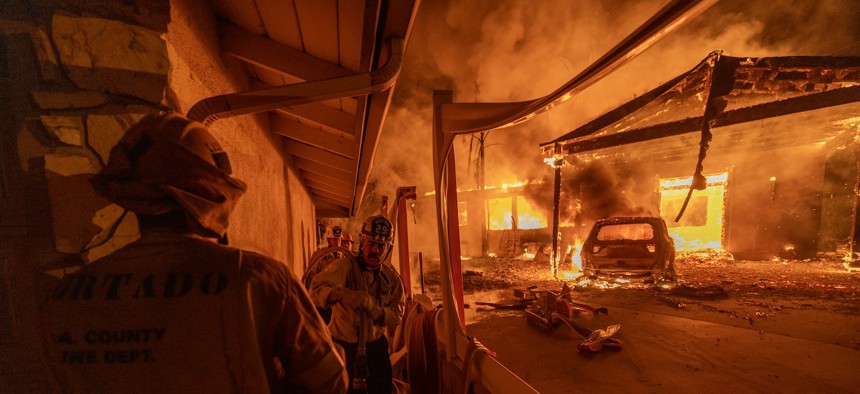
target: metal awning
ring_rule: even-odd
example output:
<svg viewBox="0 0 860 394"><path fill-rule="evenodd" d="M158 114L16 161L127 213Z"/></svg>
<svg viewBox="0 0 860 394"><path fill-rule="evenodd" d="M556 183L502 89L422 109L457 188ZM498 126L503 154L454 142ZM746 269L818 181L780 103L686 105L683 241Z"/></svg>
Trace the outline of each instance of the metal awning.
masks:
<svg viewBox="0 0 860 394"><path fill-rule="evenodd" d="M848 140L846 122L860 119L860 63L860 57L777 57L755 58L730 57L714 52L688 72L556 139L540 145L546 155L551 156L557 147L563 155L572 155L601 150L605 153L625 145L647 142L641 146L650 154L665 158L689 154L691 144L667 137L692 138L684 135L710 129L723 128L721 137L734 142L755 143L761 148L823 143L835 146ZM775 118L792 121L792 131L783 133L772 128L730 127L753 121L776 123Z"/></svg>

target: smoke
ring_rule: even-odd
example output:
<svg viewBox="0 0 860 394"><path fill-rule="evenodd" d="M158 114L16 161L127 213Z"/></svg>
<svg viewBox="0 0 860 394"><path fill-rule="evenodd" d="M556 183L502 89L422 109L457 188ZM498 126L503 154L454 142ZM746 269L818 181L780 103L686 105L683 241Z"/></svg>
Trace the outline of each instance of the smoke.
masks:
<svg viewBox="0 0 860 394"><path fill-rule="evenodd" d="M658 11L667 2L654 0L592 1L555 0L536 2L509 0L456 1L452 0L422 1L406 54L404 66L378 149L372 175L377 193L364 201L376 209L379 194L392 195L398 186L417 185L419 195L433 190L431 140L432 90L453 89L455 102L487 102L528 100L548 94L588 66ZM543 163L539 144L557 138L609 110L690 69L715 49L732 56L860 55L860 5L852 0L773 0L769 1L723 0L607 78L562 105L520 125L490 132L485 144L487 185L546 177L552 170ZM469 160L469 137L458 137L455 146L459 187L468 188L476 186L475 162ZM625 189L625 185L612 184L611 171L588 168L574 177L593 180L593 188ZM617 202L621 210L633 211L647 205L625 200Z"/></svg>

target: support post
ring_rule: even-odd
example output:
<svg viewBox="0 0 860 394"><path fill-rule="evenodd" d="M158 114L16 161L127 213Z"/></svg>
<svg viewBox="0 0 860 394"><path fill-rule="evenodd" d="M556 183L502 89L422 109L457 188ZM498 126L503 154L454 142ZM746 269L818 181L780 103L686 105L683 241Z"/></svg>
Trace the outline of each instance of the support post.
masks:
<svg viewBox="0 0 860 394"><path fill-rule="evenodd" d="M856 149L855 156L855 162L856 166L854 187L852 220L851 235L849 243L848 254L846 257L848 264L851 268L860 268L860 256L858 256L860 245L860 212L857 211L860 210L860 149Z"/></svg>
<svg viewBox="0 0 860 394"><path fill-rule="evenodd" d="M560 259L559 240L560 237L559 232L560 208L559 210L560 196L561 170L561 166L556 166L554 170L554 183L553 200L552 247L552 270L554 278L558 280L558 275Z"/></svg>
<svg viewBox="0 0 860 394"><path fill-rule="evenodd" d="M459 225L459 218L455 164L454 151L453 148L448 152L447 163L447 188L446 192L448 202L447 207L448 212L447 217L449 234L448 239L451 261L451 270L453 282L454 294L457 305L461 328L465 330L464 295L460 244Z"/></svg>
<svg viewBox="0 0 860 394"><path fill-rule="evenodd" d="M560 236L559 232L560 210L559 206L560 200L561 168L565 162L564 157L561 153L561 146L557 142L554 146L554 154L547 162L554 170L554 184L553 195L552 218L552 242L551 267L554 279L558 279L558 275L560 260L559 240Z"/></svg>
<svg viewBox="0 0 860 394"><path fill-rule="evenodd" d="M434 183L437 208L437 216L440 268L443 307L444 327L443 341L445 345L445 358L448 363L458 357L456 350L456 339L458 333L464 333L465 324L461 321L459 311L463 304L457 305L454 287L454 276L459 276L462 284L462 272L453 269L455 257L459 269L459 249L456 253L451 250L451 244L459 245L459 235L455 208L453 218L448 217L451 213L449 206L452 202L448 198L450 189L448 183L452 177L449 175L456 170L450 166L449 154L452 150L453 135L445 134L444 121L442 106L451 104L453 100L453 91L447 90L438 90L433 92L433 149ZM456 231L456 242L453 238L452 231ZM456 186L453 193L456 197ZM454 226L449 225L453 222Z"/></svg>
<svg viewBox="0 0 860 394"><path fill-rule="evenodd" d="M409 253L406 202L407 200L416 198L416 186L409 187L401 187L397 189L397 226L398 248L400 264L400 274L403 281L407 299L411 299L412 295L412 284L410 272L410 262Z"/></svg>

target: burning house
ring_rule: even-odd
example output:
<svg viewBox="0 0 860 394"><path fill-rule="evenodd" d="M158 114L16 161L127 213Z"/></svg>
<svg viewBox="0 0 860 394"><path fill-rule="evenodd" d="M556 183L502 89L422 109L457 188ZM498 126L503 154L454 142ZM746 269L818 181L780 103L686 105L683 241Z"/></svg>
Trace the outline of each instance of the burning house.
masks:
<svg viewBox="0 0 860 394"><path fill-rule="evenodd" d="M809 258L820 252L843 252L857 243L857 138L860 127L860 59L840 57L786 57L752 58L730 57L715 51L690 71L556 139L540 145L548 159L564 160L560 192L578 200L586 227L590 220L622 215L663 216L679 250L723 249L742 259ZM610 186L611 199L593 187L599 171L617 178L600 186Z"/></svg>
<svg viewBox="0 0 860 394"><path fill-rule="evenodd" d="M687 72L572 131L541 146L548 164L559 163L560 180L556 186L551 178L458 190L458 210L462 256L492 255L547 259L552 255L552 227L557 225L559 255L568 261L595 221L614 216L659 216L664 219L679 251L702 250L727 251L739 259L808 258L827 252L844 254L855 239L857 166L857 136L860 125L860 59L847 57L788 57L750 58L728 57L716 51ZM432 208L429 192L417 205ZM554 205L553 194L557 187L558 200ZM425 218L431 215L430 211L417 213Z"/></svg>

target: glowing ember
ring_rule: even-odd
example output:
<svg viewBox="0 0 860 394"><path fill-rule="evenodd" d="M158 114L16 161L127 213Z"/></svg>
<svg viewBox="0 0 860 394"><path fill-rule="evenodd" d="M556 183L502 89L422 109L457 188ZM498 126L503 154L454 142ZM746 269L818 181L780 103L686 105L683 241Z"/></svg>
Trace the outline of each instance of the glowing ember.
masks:
<svg viewBox="0 0 860 394"><path fill-rule="evenodd" d="M571 280L576 278L580 276L582 274L578 272L566 271L562 271L561 274L562 278L566 280Z"/></svg>
<svg viewBox="0 0 860 394"><path fill-rule="evenodd" d="M522 259L530 260L535 258L536 254L537 253L531 252L527 249L524 249L524 253L519 257Z"/></svg>

